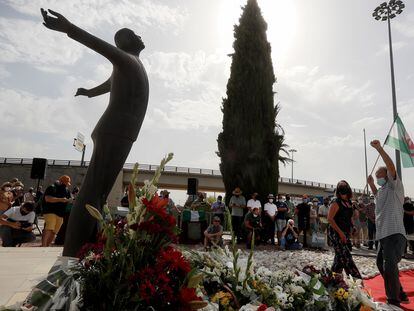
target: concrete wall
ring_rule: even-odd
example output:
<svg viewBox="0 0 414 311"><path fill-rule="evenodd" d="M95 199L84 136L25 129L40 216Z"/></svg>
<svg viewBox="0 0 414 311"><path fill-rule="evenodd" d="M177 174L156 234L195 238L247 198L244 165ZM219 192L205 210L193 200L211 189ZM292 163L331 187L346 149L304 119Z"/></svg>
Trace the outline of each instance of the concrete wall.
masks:
<svg viewBox="0 0 414 311"><path fill-rule="evenodd" d="M168 189L187 190L187 179L190 177L199 179L199 190L205 192L224 192L224 185L221 176L214 175L174 172L164 172L161 176L158 186L159 189ZM72 179L72 186L76 186L80 187L83 179L86 173L87 167L55 165L53 166L48 166L45 180L40 181L44 188L51 184L62 175L69 175ZM31 164L6 164L2 163L0 166L0 183L11 179L15 177L19 178L24 184L26 189L30 187L36 187L38 181L30 179ZM281 182L279 185L279 192L283 194L290 193L288 194L299 196L306 194L313 196L327 196L333 193L333 189L329 189L296 183L287 183ZM119 174L108 198L108 204L111 206L118 206L124 192L125 187L130 183L132 173L132 169L123 169ZM149 180L153 177L154 171L140 171L137 180L138 185L143 185L144 180Z"/></svg>

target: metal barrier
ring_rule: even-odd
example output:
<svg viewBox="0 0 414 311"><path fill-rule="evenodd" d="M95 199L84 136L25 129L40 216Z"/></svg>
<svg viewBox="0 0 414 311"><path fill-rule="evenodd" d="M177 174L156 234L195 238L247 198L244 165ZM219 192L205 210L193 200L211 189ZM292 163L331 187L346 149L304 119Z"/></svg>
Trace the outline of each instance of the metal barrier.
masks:
<svg viewBox="0 0 414 311"><path fill-rule="evenodd" d="M195 174L220 177L222 173L218 170L210 169L196 168L172 166L166 166L163 171L173 173L178 173ZM307 186L322 188L328 189L332 191L336 188L336 185L324 183L281 177L279 177L279 182L283 183ZM81 161L77 160L64 160L48 159L48 166L56 166L77 167L81 167ZM0 157L0 164L27 165L32 165L32 158L14 158ZM156 171L159 166L150 164L139 164L138 169L141 171ZM133 169L135 163L125 163L123 167L125 169ZM353 192L360 193L365 191L361 189L353 188ZM83 167L89 166L90 161L84 161Z"/></svg>

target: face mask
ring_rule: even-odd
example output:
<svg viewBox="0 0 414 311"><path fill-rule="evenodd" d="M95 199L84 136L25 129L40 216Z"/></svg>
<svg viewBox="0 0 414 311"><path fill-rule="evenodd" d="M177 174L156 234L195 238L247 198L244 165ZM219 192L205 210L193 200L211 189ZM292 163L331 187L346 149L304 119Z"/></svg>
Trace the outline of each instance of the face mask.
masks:
<svg viewBox="0 0 414 311"><path fill-rule="evenodd" d="M370 202L371 203L375 203L375 200L371 199Z"/></svg>
<svg viewBox="0 0 414 311"><path fill-rule="evenodd" d="M317 202L313 202L313 205L316 206L319 204Z"/></svg>
<svg viewBox="0 0 414 311"><path fill-rule="evenodd" d="M341 195L348 195L349 193L349 189L346 187L340 186L342 187L338 187L338 193Z"/></svg>
<svg viewBox="0 0 414 311"><path fill-rule="evenodd" d="M302 201L303 203L307 203L308 201L308 199L303 199Z"/></svg>
<svg viewBox="0 0 414 311"><path fill-rule="evenodd" d="M255 218L259 216L257 214L253 214L254 219Z"/></svg>
<svg viewBox="0 0 414 311"><path fill-rule="evenodd" d="M269 202L272 203L273 203L273 199L269 199Z"/></svg>
<svg viewBox="0 0 414 311"><path fill-rule="evenodd" d="M385 178L377 178L377 184L382 187L387 182Z"/></svg>

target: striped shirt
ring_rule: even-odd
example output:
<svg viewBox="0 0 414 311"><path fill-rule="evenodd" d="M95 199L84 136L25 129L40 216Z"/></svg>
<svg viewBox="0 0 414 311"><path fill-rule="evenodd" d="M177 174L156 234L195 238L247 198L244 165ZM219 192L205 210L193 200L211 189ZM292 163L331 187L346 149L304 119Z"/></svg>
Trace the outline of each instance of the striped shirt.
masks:
<svg viewBox="0 0 414 311"><path fill-rule="evenodd" d="M405 237L406 233L404 227L403 218L404 212L403 208L404 198L404 188L402 183L398 176L395 180L389 173L388 175L388 179L385 185L380 188L375 196L376 204L375 211L376 219L375 217L376 229L376 240L380 240L394 234L401 234Z"/></svg>

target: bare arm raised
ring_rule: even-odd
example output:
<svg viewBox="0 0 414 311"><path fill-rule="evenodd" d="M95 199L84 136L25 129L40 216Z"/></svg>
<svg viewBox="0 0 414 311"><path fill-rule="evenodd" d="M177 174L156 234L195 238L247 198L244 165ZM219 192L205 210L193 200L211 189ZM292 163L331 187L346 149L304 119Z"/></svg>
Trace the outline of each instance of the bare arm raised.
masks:
<svg viewBox="0 0 414 311"><path fill-rule="evenodd" d="M128 55L122 50L98 38L76 26L69 22L64 16L59 13L49 9L48 12L41 7L41 13L44 20L43 25L49 29L65 33L71 38L77 41L93 50L107 58L111 63L120 65L129 59Z"/></svg>
<svg viewBox="0 0 414 311"><path fill-rule="evenodd" d="M384 162L387 168L388 173L395 179L396 179L396 169L394 164L392 160L382 147L380 141L378 140L373 140L370 144L371 146L377 150Z"/></svg>

